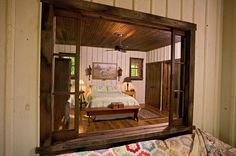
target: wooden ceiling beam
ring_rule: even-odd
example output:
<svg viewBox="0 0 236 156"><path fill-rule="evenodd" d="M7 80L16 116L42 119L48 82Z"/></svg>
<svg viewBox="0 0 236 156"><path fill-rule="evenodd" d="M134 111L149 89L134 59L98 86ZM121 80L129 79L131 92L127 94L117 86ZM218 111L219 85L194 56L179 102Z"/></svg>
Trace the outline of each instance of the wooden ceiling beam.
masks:
<svg viewBox="0 0 236 156"><path fill-rule="evenodd" d="M170 28L174 28L186 31L192 30L196 30L196 24L181 21L164 17L159 16L131 10L115 7L93 3L85 1L75 0L41 0L41 1L46 3L50 3L57 7L62 8L77 10L86 16L97 17L116 21L124 23L125 22L138 25L142 25L148 27L154 27L163 30L170 30Z"/></svg>

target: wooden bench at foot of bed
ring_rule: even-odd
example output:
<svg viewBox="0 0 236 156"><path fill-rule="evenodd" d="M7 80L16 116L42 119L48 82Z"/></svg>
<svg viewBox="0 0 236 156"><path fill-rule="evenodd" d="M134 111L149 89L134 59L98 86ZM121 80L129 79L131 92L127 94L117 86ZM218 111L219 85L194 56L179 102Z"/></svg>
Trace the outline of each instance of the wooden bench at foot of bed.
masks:
<svg viewBox="0 0 236 156"><path fill-rule="evenodd" d="M138 122L138 112L140 108L139 106L126 106L123 108L110 108L106 107L90 108L86 108L85 110L87 114L88 118L89 126L90 124L90 119L92 115L102 115L115 114L119 114L134 113L134 120L136 119Z"/></svg>

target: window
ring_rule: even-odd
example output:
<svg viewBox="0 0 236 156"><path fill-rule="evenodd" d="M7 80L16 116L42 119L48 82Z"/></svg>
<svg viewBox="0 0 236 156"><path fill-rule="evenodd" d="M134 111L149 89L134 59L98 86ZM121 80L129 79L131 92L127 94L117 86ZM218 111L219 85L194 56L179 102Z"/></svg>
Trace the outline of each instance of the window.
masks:
<svg viewBox="0 0 236 156"><path fill-rule="evenodd" d="M133 80L143 80L143 59L141 58L130 58L130 78Z"/></svg>
<svg viewBox="0 0 236 156"><path fill-rule="evenodd" d="M75 56L63 56L63 58L66 58L71 59L71 69L70 74L72 79L73 78L74 80L75 74Z"/></svg>

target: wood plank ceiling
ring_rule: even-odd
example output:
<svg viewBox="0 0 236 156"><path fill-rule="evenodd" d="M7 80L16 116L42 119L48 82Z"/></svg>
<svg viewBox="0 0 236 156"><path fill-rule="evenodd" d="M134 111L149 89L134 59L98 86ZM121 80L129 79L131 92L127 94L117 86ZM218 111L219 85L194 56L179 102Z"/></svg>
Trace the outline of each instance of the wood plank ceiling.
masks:
<svg viewBox="0 0 236 156"><path fill-rule="evenodd" d="M171 32L157 29L153 28L144 27L136 25L121 23L106 20L98 18L85 17L82 21L82 27L81 46L99 47L108 48L113 48L117 45L119 45L119 37L115 33L123 33L126 35L122 39L122 45L127 46L127 50L146 51L150 51L165 46L170 45L171 41ZM76 38L75 34L76 30L76 21L74 18L62 17L56 17L56 43L61 44L75 44Z"/></svg>

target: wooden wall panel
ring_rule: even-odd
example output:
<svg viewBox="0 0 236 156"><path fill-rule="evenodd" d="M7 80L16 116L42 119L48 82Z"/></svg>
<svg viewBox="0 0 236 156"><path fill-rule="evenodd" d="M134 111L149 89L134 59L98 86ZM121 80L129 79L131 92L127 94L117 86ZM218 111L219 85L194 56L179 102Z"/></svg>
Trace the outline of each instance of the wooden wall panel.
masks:
<svg viewBox="0 0 236 156"><path fill-rule="evenodd" d="M204 117L205 123L203 124L203 128L208 130L208 132L213 133L216 125L214 125L215 111L217 105L216 102L215 98L217 98L216 95L215 85L216 77L216 49L216 45L217 35L216 31L217 17L217 3L215 3L215 0L208 0L207 3L208 8L207 11L207 24L206 33L208 40L206 41L206 45L205 58L206 56L205 72L204 77L205 75L205 86L204 107L204 112L205 116Z"/></svg>
<svg viewBox="0 0 236 156"><path fill-rule="evenodd" d="M167 0L152 0L152 6L151 10L152 8L151 13L153 14L165 17L166 15L166 6Z"/></svg>
<svg viewBox="0 0 236 156"><path fill-rule="evenodd" d="M147 52L147 63L156 62L164 61L172 59L171 58L171 47L169 46L164 47L160 48ZM180 58L181 51L180 46L181 46L180 43L176 43L176 53L175 58L178 59Z"/></svg>
<svg viewBox="0 0 236 156"><path fill-rule="evenodd" d="M147 13L151 13L151 5L150 7L151 3L151 0L134 0L134 10L143 12Z"/></svg>
<svg viewBox="0 0 236 156"><path fill-rule="evenodd" d="M131 9L133 8L133 0L127 0L129 1L125 0L115 0L115 6L118 7L122 8Z"/></svg>
<svg viewBox="0 0 236 156"><path fill-rule="evenodd" d="M203 112L204 108L205 84L205 80L204 73L206 60L205 59L206 33L206 0L197 0L198 1L195 1L194 11L195 9L194 16L194 23L197 23L196 39L195 68L195 73L194 98L194 123L197 127L202 128L203 126L204 120L204 116Z"/></svg>
<svg viewBox="0 0 236 156"><path fill-rule="evenodd" d="M182 6L181 15L181 19L184 21L193 22L193 16L195 9L194 11L194 6L195 0L182 0Z"/></svg>
<svg viewBox="0 0 236 156"><path fill-rule="evenodd" d="M167 17L174 19L178 19L178 21L181 17L181 0L167 0Z"/></svg>
<svg viewBox="0 0 236 156"><path fill-rule="evenodd" d="M4 93L6 90L5 85L6 85L5 81L6 75L5 65L9 65L5 63L5 57L10 54L6 54L6 43L5 39L7 35L6 30L7 27L5 23L6 21L6 8L7 2L6 0L2 0L0 6L0 32L1 36L0 41L0 74L1 72L0 77L0 119L1 117L0 124L0 146L0 155L4 155L4 134L5 134L4 129L5 125L4 120L5 116L3 115L7 112L5 112L5 108L6 108L4 104L5 102L5 97ZM8 63L10 63L9 61Z"/></svg>

